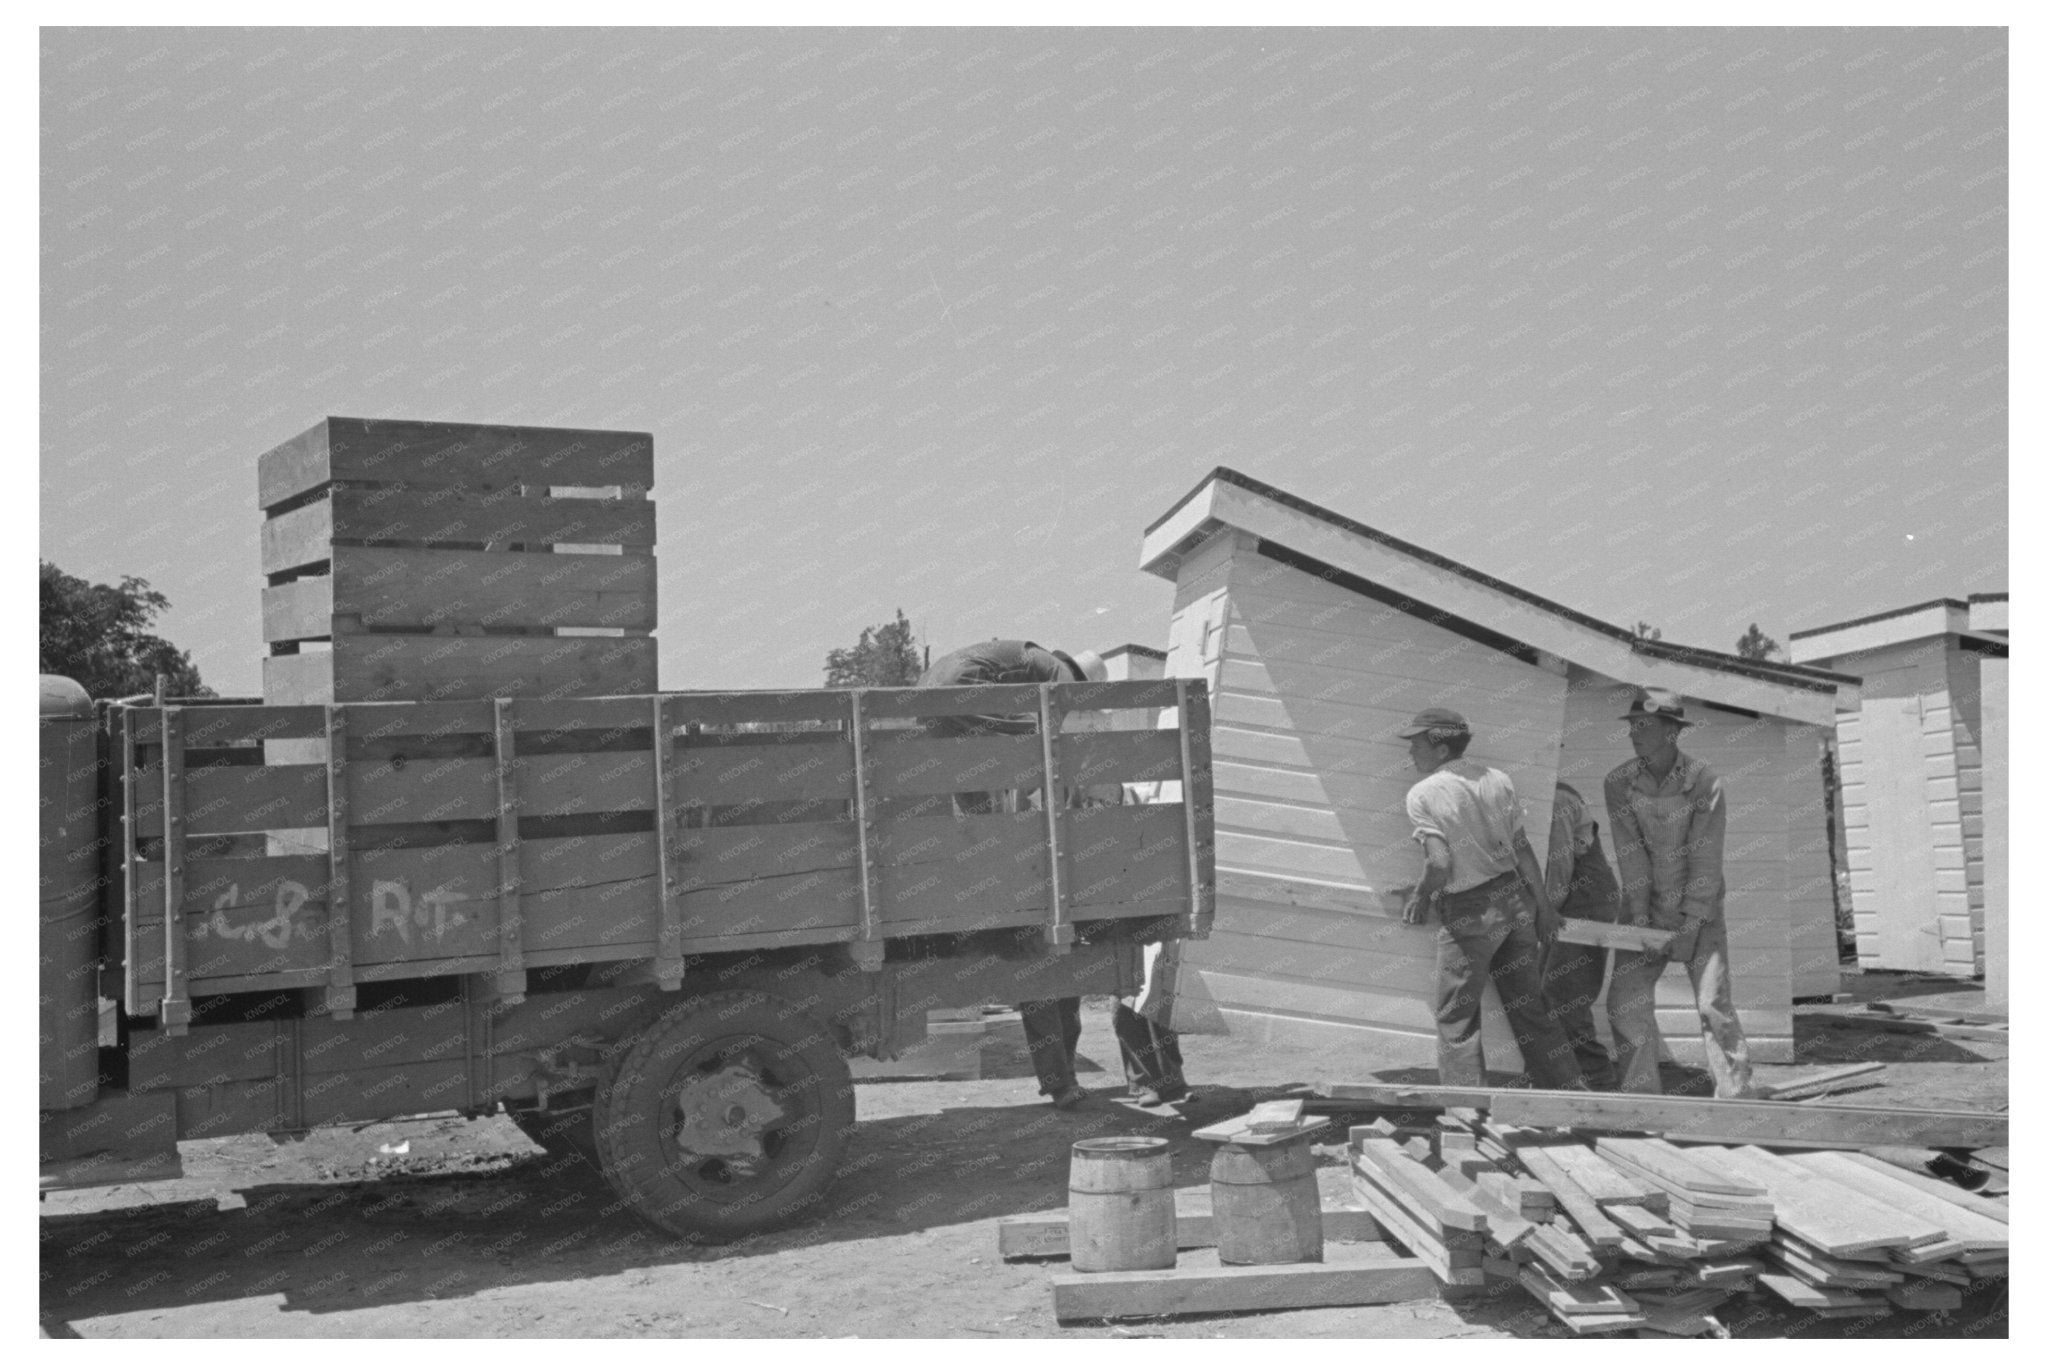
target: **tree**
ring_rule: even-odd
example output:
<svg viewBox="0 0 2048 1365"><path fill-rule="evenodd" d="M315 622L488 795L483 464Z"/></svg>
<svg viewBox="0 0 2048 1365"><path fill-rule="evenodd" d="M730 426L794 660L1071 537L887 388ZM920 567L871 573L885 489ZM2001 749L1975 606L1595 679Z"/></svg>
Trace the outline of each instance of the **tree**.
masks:
<svg viewBox="0 0 2048 1365"><path fill-rule="evenodd" d="M1637 639L1649 641L1661 641L1662 637L1661 629L1653 626L1648 622L1639 620L1634 629L1634 633Z"/></svg>
<svg viewBox="0 0 2048 1365"><path fill-rule="evenodd" d="M1781 650L1778 642L1762 633L1758 625L1752 621L1747 631L1736 643L1736 653L1745 660L1765 661Z"/></svg>
<svg viewBox="0 0 2048 1365"><path fill-rule="evenodd" d="M149 631L158 615L170 607L169 600L140 577L124 576L117 587L93 583L66 573L50 561L40 561L40 672L70 677L95 698L113 698L151 692L157 672L166 674L168 693L180 696L215 696L203 683L189 654Z"/></svg>
<svg viewBox="0 0 2048 1365"><path fill-rule="evenodd" d="M825 687L877 687L914 685L922 670L922 652L909 623L899 608L892 622L864 628L856 645L849 649L830 649L825 660Z"/></svg>

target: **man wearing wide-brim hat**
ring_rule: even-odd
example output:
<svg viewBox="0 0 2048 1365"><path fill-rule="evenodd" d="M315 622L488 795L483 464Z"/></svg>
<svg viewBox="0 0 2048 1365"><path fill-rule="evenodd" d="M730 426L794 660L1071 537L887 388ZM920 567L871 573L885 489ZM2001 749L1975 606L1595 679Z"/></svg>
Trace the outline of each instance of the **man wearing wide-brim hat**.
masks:
<svg viewBox="0 0 2048 1365"><path fill-rule="evenodd" d="M1617 953L1606 1005L1618 1052L1623 1091L1661 1093L1655 987L1668 962L1683 963L1693 987L1707 1066L1718 1098L1739 1098L1750 1093L1751 1068L1745 1035L1733 1004L1724 905L1723 853L1726 827L1726 793L1722 779L1708 765L1678 749L1679 738L1689 722L1681 698L1660 688L1640 691L1623 717L1636 757L1607 774L1604 788L1622 895L1624 922L1673 931L1676 935L1663 950Z"/></svg>
<svg viewBox="0 0 2048 1365"><path fill-rule="evenodd" d="M1541 871L1522 826L1519 800L1508 774L1463 756L1473 736L1462 714L1432 707L1418 714L1398 736L1408 741L1411 761L1421 777L1406 795L1406 811L1424 853L1425 871L1403 910L1406 923L1421 924L1433 902L1439 919L1434 1007L1440 1084L1474 1087L1485 1086L1480 1033L1482 995L1488 978L1494 982L1531 1083L1543 1088L1585 1089L1573 1049L1548 1005L1542 974L1543 944L1556 925Z"/></svg>

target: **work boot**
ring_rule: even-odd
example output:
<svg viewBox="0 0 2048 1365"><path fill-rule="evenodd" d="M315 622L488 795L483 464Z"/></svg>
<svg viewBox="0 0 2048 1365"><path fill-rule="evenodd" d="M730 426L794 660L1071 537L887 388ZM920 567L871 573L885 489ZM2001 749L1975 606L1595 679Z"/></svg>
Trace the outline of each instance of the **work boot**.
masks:
<svg viewBox="0 0 2048 1365"><path fill-rule="evenodd" d="M1076 1084L1065 1088L1053 1096L1051 1102L1056 1109L1064 1111L1072 1110L1084 1102L1088 1097L1087 1092Z"/></svg>

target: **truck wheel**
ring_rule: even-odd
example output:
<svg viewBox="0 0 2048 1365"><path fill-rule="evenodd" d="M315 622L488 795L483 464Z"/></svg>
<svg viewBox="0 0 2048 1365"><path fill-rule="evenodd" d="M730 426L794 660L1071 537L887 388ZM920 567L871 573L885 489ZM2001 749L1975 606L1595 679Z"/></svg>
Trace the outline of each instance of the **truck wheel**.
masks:
<svg viewBox="0 0 2048 1365"><path fill-rule="evenodd" d="M520 1131L552 1158L574 1157L595 1167L598 1163L591 1108L586 1106L562 1111L548 1110L511 1110L507 1114Z"/></svg>
<svg viewBox="0 0 2048 1365"><path fill-rule="evenodd" d="M851 1075L830 1031L792 1003L762 991L713 993L684 1002L651 1023L622 1054L597 1094L595 1135L601 1170L624 1201L646 1220L673 1234L703 1240L726 1240L785 1225L813 1210L835 1174L855 1120Z"/></svg>

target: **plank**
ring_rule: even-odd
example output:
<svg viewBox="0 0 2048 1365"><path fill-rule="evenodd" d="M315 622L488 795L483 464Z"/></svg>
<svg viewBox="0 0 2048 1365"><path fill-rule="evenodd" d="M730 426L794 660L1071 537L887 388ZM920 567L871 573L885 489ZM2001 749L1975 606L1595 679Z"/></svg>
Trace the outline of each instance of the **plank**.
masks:
<svg viewBox="0 0 2048 1365"><path fill-rule="evenodd" d="M1658 1139L1602 1136L1595 1141L1599 1154L1630 1164L1694 1195L1725 1195L1743 1199L1757 1199L1767 1194L1767 1187L1751 1177L1730 1175L1720 1168L1702 1164L1687 1152ZM1712 1159L1710 1149L1703 1159Z"/></svg>
<svg viewBox="0 0 2048 1365"><path fill-rule="evenodd" d="M1893 1286L1886 1290L1886 1296L1895 1306L1912 1311L1953 1311L1961 1308L1963 1297L1961 1289L1952 1285L1919 1281Z"/></svg>
<svg viewBox="0 0 2048 1365"><path fill-rule="evenodd" d="M1263 1126L1256 1107L1253 1112L1227 1119L1194 1131L1191 1136L1197 1140L1256 1147L1280 1145L1316 1131L1327 1125L1328 1119L1313 1118L1298 1120L1290 1125L1267 1124Z"/></svg>
<svg viewBox="0 0 2048 1365"><path fill-rule="evenodd" d="M1668 1196L1632 1179L1586 1146L1577 1142L1560 1142L1542 1148L1596 1204L1601 1206L1623 1204L1654 1206L1668 1202Z"/></svg>
<svg viewBox="0 0 2048 1365"><path fill-rule="evenodd" d="M1794 1164L1856 1190L1884 1206L1901 1210L1940 1228L1964 1251L2010 1250L2009 1225L1956 1204L1881 1171L1872 1170L1835 1152L1800 1153L1787 1158Z"/></svg>
<svg viewBox="0 0 2048 1365"><path fill-rule="evenodd" d="M1005 1259L1066 1257L1069 1253L1069 1211L1061 1209L1000 1219L997 1226L999 1254ZM1176 1224L1179 1249L1185 1250L1216 1246L1218 1237L1209 1190L1205 1186L1175 1190ZM1325 1244L1381 1241L1379 1226L1366 1210L1326 1203L1321 1211Z"/></svg>
<svg viewBox="0 0 2048 1365"><path fill-rule="evenodd" d="M1374 1244L1351 1246L1326 1244L1324 1262L1271 1266L1226 1266L1213 1262L1213 1252L1196 1252L1171 1270L1055 1274L1051 1277L1055 1315L1061 1321L1202 1313L1256 1311L1387 1303L1438 1297L1438 1282L1423 1260L1393 1256ZM1477 1269L1462 1274L1479 1277Z"/></svg>
<svg viewBox="0 0 2048 1365"><path fill-rule="evenodd" d="M1718 1154L1716 1159L1743 1170L1769 1188L1778 1224L1813 1246L1828 1253L1914 1246L1942 1239L1941 1229L1918 1219L1873 1205L1842 1185L1812 1175L1757 1148L1746 1147Z"/></svg>
<svg viewBox="0 0 2048 1365"><path fill-rule="evenodd" d="M1577 1226L1581 1236L1595 1248L1620 1246L1627 1239L1622 1230L1602 1214L1596 1203L1554 1158L1547 1147L1532 1145L1516 1148L1516 1156L1556 1197L1560 1206Z"/></svg>
<svg viewBox="0 0 2048 1365"><path fill-rule="evenodd" d="M1662 1096L1586 1095L1531 1090L1496 1092L1488 1102L1494 1115L1512 1122L1555 1127L1582 1127L1653 1132L1690 1141L1821 1147L1909 1146L1970 1148L2007 1145L2008 1115L1970 1111L1848 1106L1796 1106L1773 1101L1706 1099Z"/></svg>
<svg viewBox="0 0 2048 1365"><path fill-rule="evenodd" d="M1792 1306L1812 1310L1876 1307L1880 1313L1884 1310L1885 1299L1848 1290L1823 1288L1809 1284L1793 1275L1767 1272L1758 1276L1758 1282Z"/></svg>
<svg viewBox="0 0 2048 1365"><path fill-rule="evenodd" d="M396 541L428 546L576 545L616 545L646 550L655 546L657 503L645 498L530 497L516 486L493 493L470 493L443 489L424 494L413 487L341 488L308 505L267 518L260 530L261 571L271 575L328 558L333 541Z"/></svg>
<svg viewBox="0 0 2048 1365"><path fill-rule="evenodd" d="M1634 1204L1615 1204L1602 1206L1602 1210L1619 1228L1638 1237L1667 1237L1675 1230L1674 1225L1645 1207Z"/></svg>
<svg viewBox="0 0 2048 1365"><path fill-rule="evenodd" d="M1844 1154L1849 1160L1888 1177L1902 1182L1965 1210L2001 1223L2009 1223L2009 1206L2002 1201L1967 1192L1947 1182L1921 1172L1907 1170L1864 1152L1850 1152Z"/></svg>
<svg viewBox="0 0 2048 1365"><path fill-rule="evenodd" d="M1588 1314L1626 1314L1639 1312L1638 1302L1612 1284L1559 1281L1539 1266L1525 1264L1520 1271L1519 1280L1537 1299L1559 1315Z"/></svg>
<svg viewBox="0 0 2048 1365"><path fill-rule="evenodd" d="M263 637L270 642L329 637L336 634L458 626L515 627L610 627L650 632L656 625L656 562L653 556L485 552L472 550L334 546L330 571L262 590Z"/></svg>
<svg viewBox="0 0 2048 1365"><path fill-rule="evenodd" d="M1761 1249L1765 1257L1809 1283L1820 1287L1850 1289L1883 1289L1891 1285L1903 1283L1907 1278L1904 1273L1887 1269L1881 1264L1843 1260L1782 1243L1771 1243Z"/></svg>
<svg viewBox="0 0 2048 1365"><path fill-rule="evenodd" d="M1662 948L1675 936L1674 932L1647 927L1563 917L1556 937L1557 941L1604 948L1641 952L1647 947Z"/></svg>
<svg viewBox="0 0 2048 1365"><path fill-rule="evenodd" d="M1398 1197L1404 1192L1410 1197L1402 1200L1419 1214L1445 1227L1484 1234L1488 1225L1484 1211L1389 1139L1371 1134L1370 1130L1354 1129L1350 1137L1354 1162L1371 1166L1390 1192Z"/></svg>
<svg viewBox="0 0 2048 1365"><path fill-rule="evenodd" d="M327 773L323 764L189 768L185 769L185 832L191 836L213 833L314 827L327 823ZM164 833L161 767L152 765L135 769L137 836L158 837Z"/></svg>
<svg viewBox="0 0 2048 1365"><path fill-rule="evenodd" d="M1511 1251L1534 1234L1537 1225L1521 1216L1514 1206L1480 1185L1462 1170L1447 1166L1435 1173L1441 1181L1463 1194L1485 1214L1487 1223L1486 1236L1490 1244Z"/></svg>
<svg viewBox="0 0 2048 1365"><path fill-rule="evenodd" d="M1353 1167L1353 1196L1370 1214L1386 1236L1404 1247L1430 1269L1444 1285L1474 1286L1484 1284L1484 1272L1478 1265L1484 1254L1478 1246L1449 1247L1440 1239L1429 1234L1400 1204Z"/></svg>
<svg viewBox="0 0 2048 1365"><path fill-rule="evenodd" d="M625 487L646 491L655 477L650 433L330 417L258 457L258 502L265 510L334 480L400 483L416 488L457 488L484 491L521 487Z"/></svg>
<svg viewBox="0 0 2048 1365"><path fill-rule="evenodd" d="M653 693L656 689L656 643L651 637L389 636L345 636L346 648L264 658L264 697L280 705L370 701L406 701L457 693L524 697L573 693L606 696Z"/></svg>
<svg viewBox="0 0 2048 1365"><path fill-rule="evenodd" d="M1814 1074L1757 1087L1758 1098L1783 1101L1810 1098L1846 1089L1878 1084L1873 1078L1885 1069L1885 1062L1871 1061L1824 1070Z"/></svg>
<svg viewBox="0 0 2048 1365"><path fill-rule="evenodd" d="M1540 1225L1523 1246L1527 1251L1566 1279L1581 1281L1601 1274L1605 1268L1589 1246L1572 1234L1555 1225Z"/></svg>

